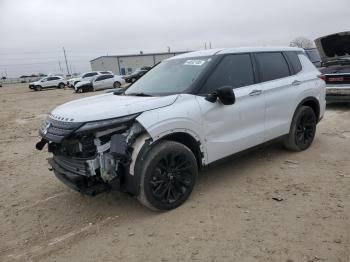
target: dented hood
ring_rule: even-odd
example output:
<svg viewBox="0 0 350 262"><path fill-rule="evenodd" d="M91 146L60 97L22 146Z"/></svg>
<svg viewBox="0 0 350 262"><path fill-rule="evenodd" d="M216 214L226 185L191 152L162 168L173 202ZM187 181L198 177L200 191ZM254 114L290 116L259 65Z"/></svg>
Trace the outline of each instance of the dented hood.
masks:
<svg viewBox="0 0 350 262"><path fill-rule="evenodd" d="M332 61L339 59L350 59L350 31L346 31L348 32L342 32L321 37L315 40L315 43L319 52L323 62L327 62Z"/></svg>
<svg viewBox="0 0 350 262"><path fill-rule="evenodd" d="M76 100L63 104L52 111L51 116L54 119L62 121L77 122L84 122L115 118L142 112L162 107L168 106L175 102L178 95L174 95L161 97L151 97L129 96L123 96L115 95L111 93L99 95Z"/></svg>

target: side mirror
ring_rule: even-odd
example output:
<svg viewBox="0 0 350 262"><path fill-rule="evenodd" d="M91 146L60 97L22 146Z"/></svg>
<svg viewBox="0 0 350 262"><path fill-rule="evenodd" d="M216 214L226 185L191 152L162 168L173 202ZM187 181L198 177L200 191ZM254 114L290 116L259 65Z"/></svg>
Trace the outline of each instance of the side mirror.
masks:
<svg viewBox="0 0 350 262"><path fill-rule="evenodd" d="M218 100L216 99L219 98L223 105L231 105L235 103L235 95L232 87L230 86L224 86L219 88L218 87L217 91L207 95L205 99L210 102L214 103Z"/></svg>

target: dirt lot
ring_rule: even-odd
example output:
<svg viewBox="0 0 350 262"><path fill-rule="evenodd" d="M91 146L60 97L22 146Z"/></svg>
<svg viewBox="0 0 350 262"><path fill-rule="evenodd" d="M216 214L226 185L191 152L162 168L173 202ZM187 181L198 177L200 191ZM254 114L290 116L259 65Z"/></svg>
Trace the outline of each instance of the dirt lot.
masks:
<svg viewBox="0 0 350 262"><path fill-rule="evenodd" d="M25 84L0 87L0 177L0 261L187 261L191 260L208 261L333 261L350 261L350 106L330 106L319 126L313 146L305 152L293 153L286 151L279 145L273 145L213 167L201 173L194 191L189 200L178 209L165 213L155 213L143 207L134 198L118 192L100 195L94 198L85 197L69 189L55 178L48 168L46 150L39 152L33 148L38 139L37 131L48 112L61 103L92 94L73 94L71 90L53 90L38 92L30 91Z"/></svg>

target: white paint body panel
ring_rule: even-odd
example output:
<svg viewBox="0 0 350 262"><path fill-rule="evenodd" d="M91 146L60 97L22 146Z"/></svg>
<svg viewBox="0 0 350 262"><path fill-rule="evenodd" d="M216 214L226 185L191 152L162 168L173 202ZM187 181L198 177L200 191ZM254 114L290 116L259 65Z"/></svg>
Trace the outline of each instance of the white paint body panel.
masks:
<svg viewBox="0 0 350 262"><path fill-rule="evenodd" d="M149 136L155 141L169 134L177 132L183 132L187 133L200 142L204 155L203 163L207 164L235 153L289 133L290 125L297 107L304 98L311 97L318 99L320 107L320 118L325 112L325 82L317 77L320 73L304 55L299 55L303 70L296 75L275 80L234 89L236 101L233 105L223 105L219 100L215 103L207 102L204 97L189 94L185 94L157 97L115 96L111 93L82 99L67 103L55 109L52 113L55 116L72 119L77 122L93 121L119 117L136 113L141 113L136 119L146 130ZM239 48L223 50L208 50L180 55L179 58L212 55L218 53L226 53L264 51L301 51L300 48ZM262 91L252 96L252 91ZM293 84L296 79L299 83Z"/></svg>
<svg viewBox="0 0 350 262"><path fill-rule="evenodd" d="M119 96L112 93L104 94L71 101L62 105L53 110L51 114L56 118L73 119L74 122L87 122L120 117L142 112L153 109L170 105L176 100L177 95L162 97L147 97L125 96Z"/></svg>

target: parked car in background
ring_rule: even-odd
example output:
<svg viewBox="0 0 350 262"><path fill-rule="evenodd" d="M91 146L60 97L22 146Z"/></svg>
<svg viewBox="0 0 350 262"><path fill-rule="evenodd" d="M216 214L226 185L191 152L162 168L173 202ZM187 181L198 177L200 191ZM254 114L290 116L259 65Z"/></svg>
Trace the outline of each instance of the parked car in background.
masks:
<svg viewBox="0 0 350 262"><path fill-rule="evenodd" d="M143 76L146 73L152 68L150 67L144 67L139 69L138 69L134 72L131 74L127 76L124 76L123 79L128 83L133 83Z"/></svg>
<svg viewBox="0 0 350 262"><path fill-rule="evenodd" d="M30 89L34 89L36 91L41 91L42 89L51 88L64 88L67 82L66 79L61 76L47 76L37 81L30 83L29 86Z"/></svg>
<svg viewBox="0 0 350 262"><path fill-rule="evenodd" d="M319 38L315 40L316 45L320 53L323 67L320 70L324 75L326 83L326 98L327 102L350 102L350 31L324 36Z"/></svg>
<svg viewBox="0 0 350 262"><path fill-rule="evenodd" d="M70 102L55 108L44 122L39 132L42 139L37 145L37 149L42 150L47 143L49 151L53 156L48 160L57 178L73 189L85 194L92 195L107 191L118 190L135 195L143 205L156 210L169 210L178 207L189 197L196 182L198 170L220 159L278 138L282 140L286 148L295 151L303 151L310 147L314 139L317 124L323 117L325 110L325 83L320 76L319 72L306 56L304 49L287 47L283 48L272 47L242 48L207 50L183 54L164 60L121 94L107 93Z"/></svg>
<svg viewBox="0 0 350 262"><path fill-rule="evenodd" d="M311 48L309 49L305 49L305 52L308 57L313 64L318 68L320 68L322 65L322 60L319 53L317 48Z"/></svg>
<svg viewBox="0 0 350 262"><path fill-rule="evenodd" d="M84 80L80 82L76 83L75 88L74 86L75 91L80 93L90 91L96 91L104 89L115 88L119 88L122 86L121 85L125 84L125 80L120 76L111 74L105 74L101 75L98 75L93 78L90 80Z"/></svg>
<svg viewBox="0 0 350 262"><path fill-rule="evenodd" d="M79 82L84 81L88 81L92 79L96 76L98 75L109 74L114 74L110 71L90 71L92 72L87 72L80 75L79 77L70 79L68 81L68 86L72 88Z"/></svg>

